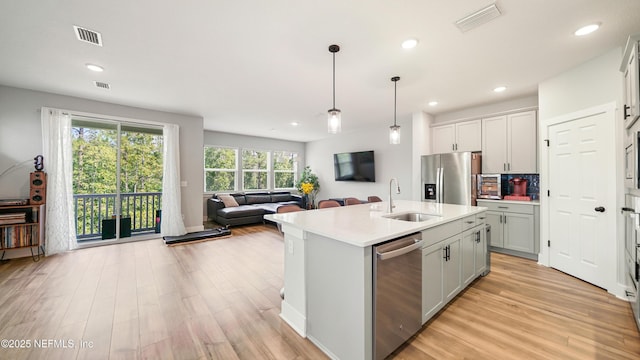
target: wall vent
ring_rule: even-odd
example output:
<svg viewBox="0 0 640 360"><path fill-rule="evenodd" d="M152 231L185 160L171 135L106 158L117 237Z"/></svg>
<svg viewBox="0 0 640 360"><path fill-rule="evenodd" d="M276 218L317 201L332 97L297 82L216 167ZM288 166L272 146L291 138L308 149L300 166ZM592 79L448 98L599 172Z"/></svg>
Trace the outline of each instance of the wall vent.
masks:
<svg viewBox="0 0 640 360"><path fill-rule="evenodd" d="M491 4L491 5L476 11L470 14L455 22L455 24L463 33L477 27L490 21L500 16L501 12L500 11L495 4Z"/></svg>
<svg viewBox="0 0 640 360"><path fill-rule="evenodd" d="M102 46L102 41L101 34L95 31L80 27L77 26L73 26L77 39L84 42L90 43L95 45Z"/></svg>
<svg viewBox="0 0 640 360"><path fill-rule="evenodd" d="M94 81L95 86L99 88L110 90L110 84L102 82L96 81Z"/></svg>

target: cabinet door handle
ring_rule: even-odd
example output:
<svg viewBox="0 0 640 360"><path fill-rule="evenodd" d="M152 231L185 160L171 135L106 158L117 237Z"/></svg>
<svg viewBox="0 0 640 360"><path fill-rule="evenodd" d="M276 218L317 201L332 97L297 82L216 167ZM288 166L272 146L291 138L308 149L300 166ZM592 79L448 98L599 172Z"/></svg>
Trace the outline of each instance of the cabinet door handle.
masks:
<svg viewBox="0 0 640 360"><path fill-rule="evenodd" d="M472 224L475 222L473 221L466 221L467 224Z"/></svg>
<svg viewBox="0 0 640 360"><path fill-rule="evenodd" d="M503 170L506 171L506 163L503 163Z"/></svg>
<svg viewBox="0 0 640 360"><path fill-rule="evenodd" d="M597 212L605 212L605 208L601 206L599 206L594 209Z"/></svg>
<svg viewBox="0 0 640 360"><path fill-rule="evenodd" d="M443 250L443 258L446 262L447 260L447 247L444 247Z"/></svg>
<svg viewBox="0 0 640 360"><path fill-rule="evenodd" d="M452 144L452 151L455 150L455 144Z"/></svg>
<svg viewBox="0 0 640 360"><path fill-rule="evenodd" d="M507 218L505 214L504 216L504 224L508 223L507 222Z"/></svg>
<svg viewBox="0 0 640 360"><path fill-rule="evenodd" d="M498 208L503 209L507 209L510 207L506 206L498 206Z"/></svg>
<svg viewBox="0 0 640 360"><path fill-rule="evenodd" d="M626 112L628 111L626 110L630 110L630 106L629 106L625 104L623 108L624 108L624 119L626 119L631 116L631 114Z"/></svg>
<svg viewBox="0 0 640 360"><path fill-rule="evenodd" d="M502 223L502 215L499 215L499 223Z"/></svg>

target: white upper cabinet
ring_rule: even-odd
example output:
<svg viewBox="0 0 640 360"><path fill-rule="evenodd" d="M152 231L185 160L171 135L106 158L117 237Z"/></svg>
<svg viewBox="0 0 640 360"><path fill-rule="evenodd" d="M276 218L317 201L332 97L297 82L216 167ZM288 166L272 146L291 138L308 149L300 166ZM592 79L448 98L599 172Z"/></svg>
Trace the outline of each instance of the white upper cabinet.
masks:
<svg viewBox="0 0 640 360"><path fill-rule="evenodd" d="M537 123L536 110L482 119L482 168L483 173L537 173Z"/></svg>
<svg viewBox="0 0 640 360"><path fill-rule="evenodd" d="M624 77L624 98L623 113L624 123L627 128L633 125L633 124L640 115L640 96L639 65L638 59L639 49L640 34L629 37L623 57L623 61L620 69L623 73Z"/></svg>
<svg viewBox="0 0 640 360"><path fill-rule="evenodd" d="M452 124L437 126L432 127L432 153L439 153L462 152L469 151L481 151L482 147L481 143L482 139L481 134L481 120L473 120Z"/></svg>

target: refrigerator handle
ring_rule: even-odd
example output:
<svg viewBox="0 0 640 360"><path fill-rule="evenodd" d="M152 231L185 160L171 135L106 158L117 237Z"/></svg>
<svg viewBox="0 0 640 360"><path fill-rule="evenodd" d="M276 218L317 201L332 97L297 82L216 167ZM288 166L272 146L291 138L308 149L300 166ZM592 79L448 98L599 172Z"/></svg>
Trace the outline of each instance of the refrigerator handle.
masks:
<svg viewBox="0 0 640 360"><path fill-rule="evenodd" d="M437 203L439 202L440 194L440 167L436 168L436 185L435 189L436 193L435 202Z"/></svg>
<svg viewBox="0 0 640 360"><path fill-rule="evenodd" d="M439 168L439 176L438 180L439 186L439 198L438 202L441 203L445 202L444 201L444 197L443 188L444 187L443 180L444 174L444 170L441 166L441 168Z"/></svg>

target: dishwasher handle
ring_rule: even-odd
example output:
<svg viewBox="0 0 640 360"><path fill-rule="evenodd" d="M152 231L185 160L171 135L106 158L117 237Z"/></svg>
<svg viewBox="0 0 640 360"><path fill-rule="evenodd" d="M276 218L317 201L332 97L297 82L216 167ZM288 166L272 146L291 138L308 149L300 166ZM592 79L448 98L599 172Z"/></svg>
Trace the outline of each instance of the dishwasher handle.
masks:
<svg viewBox="0 0 640 360"><path fill-rule="evenodd" d="M421 248L423 244L423 240L415 239L414 243L399 249L381 253L376 251L376 254L379 260L386 260L394 258L405 254L415 250Z"/></svg>

